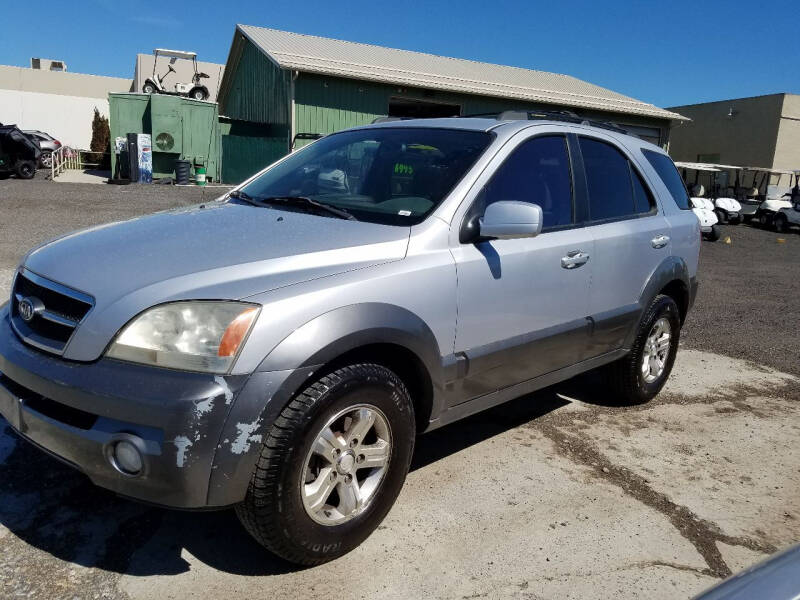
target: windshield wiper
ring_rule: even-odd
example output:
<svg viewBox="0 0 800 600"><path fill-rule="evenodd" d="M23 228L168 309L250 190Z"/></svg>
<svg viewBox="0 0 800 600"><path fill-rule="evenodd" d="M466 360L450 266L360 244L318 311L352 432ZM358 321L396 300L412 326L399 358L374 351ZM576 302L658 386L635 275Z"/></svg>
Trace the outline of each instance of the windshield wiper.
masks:
<svg viewBox="0 0 800 600"><path fill-rule="evenodd" d="M245 192L241 190L233 190L228 193L228 197L243 201L254 206L263 206L257 200Z"/></svg>
<svg viewBox="0 0 800 600"><path fill-rule="evenodd" d="M303 196L274 196L270 197L258 198L258 202L281 204L308 207L324 211L343 219L350 220L357 220L353 215L344 209L340 208Z"/></svg>

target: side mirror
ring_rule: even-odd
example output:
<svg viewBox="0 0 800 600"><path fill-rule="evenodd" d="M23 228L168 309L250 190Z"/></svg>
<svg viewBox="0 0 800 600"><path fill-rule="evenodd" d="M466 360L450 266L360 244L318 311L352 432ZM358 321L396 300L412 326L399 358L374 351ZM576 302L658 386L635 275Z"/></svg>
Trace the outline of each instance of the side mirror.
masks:
<svg viewBox="0 0 800 600"><path fill-rule="evenodd" d="M534 237L541 233L543 220L542 210L539 205L520 201L500 201L491 204L487 207L483 216L478 222L480 238L506 239L527 238Z"/></svg>

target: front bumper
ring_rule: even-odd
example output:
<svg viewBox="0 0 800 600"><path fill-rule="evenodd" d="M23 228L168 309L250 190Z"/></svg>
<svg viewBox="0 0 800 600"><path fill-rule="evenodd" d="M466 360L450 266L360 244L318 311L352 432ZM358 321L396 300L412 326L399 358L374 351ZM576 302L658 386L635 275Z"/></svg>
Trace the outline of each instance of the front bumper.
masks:
<svg viewBox="0 0 800 600"><path fill-rule="evenodd" d="M21 436L83 472L97 485L136 499L177 508L201 508L209 505L209 488L216 451L235 397L248 380L247 376L218 376L169 370L103 359L91 364L69 362L33 349L22 343L10 327L8 307L0 308L0 413ZM111 446L123 436L136 439L143 456L144 468L139 476L127 475L117 470L109 459Z"/></svg>

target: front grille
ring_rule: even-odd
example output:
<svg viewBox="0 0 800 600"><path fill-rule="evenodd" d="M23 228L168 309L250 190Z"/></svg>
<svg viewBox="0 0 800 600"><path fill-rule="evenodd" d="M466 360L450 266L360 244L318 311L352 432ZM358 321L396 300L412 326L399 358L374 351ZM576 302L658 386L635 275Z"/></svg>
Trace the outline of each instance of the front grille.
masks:
<svg viewBox="0 0 800 600"><path fill-rule="evenodd" d="M11 312L11 321L15 330L24 341L37 348L57 354L62 353L75 330L93 307L95 300L90 296L39 276L27 270L17 273L12 293ZM26 312L29 319L23 319L20 303L27 303Z"/></svg>

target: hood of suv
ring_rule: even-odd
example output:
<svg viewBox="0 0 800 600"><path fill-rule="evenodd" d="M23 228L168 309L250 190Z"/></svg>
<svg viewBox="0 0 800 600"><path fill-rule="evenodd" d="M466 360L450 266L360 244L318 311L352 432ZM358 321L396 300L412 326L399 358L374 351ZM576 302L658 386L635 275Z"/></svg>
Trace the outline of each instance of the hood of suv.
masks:
<svg viewBox="0 0 800 600"><path fill-rule="evenodd" d="M31 252L25 262L26 268L39 275L95 297L95 306L74 336L65 356L78 360L94 360L121 326L142 310L163 302L188 299L238 299L292 284L404 258L407 248L410 229L332 218L311 214L229 203L211 203L206 205L160 213L123 222L109 224L74 233L48 243ZM84 350L87 334L99 337L97 352ZM81 337L79 356L71 351Z"/></svg>

